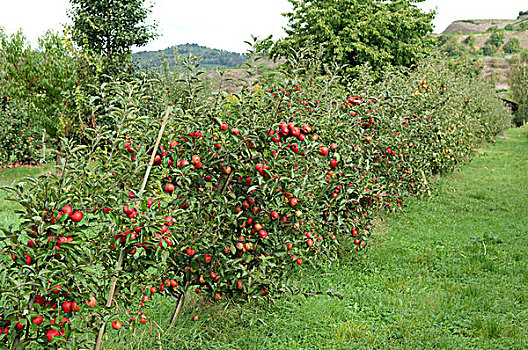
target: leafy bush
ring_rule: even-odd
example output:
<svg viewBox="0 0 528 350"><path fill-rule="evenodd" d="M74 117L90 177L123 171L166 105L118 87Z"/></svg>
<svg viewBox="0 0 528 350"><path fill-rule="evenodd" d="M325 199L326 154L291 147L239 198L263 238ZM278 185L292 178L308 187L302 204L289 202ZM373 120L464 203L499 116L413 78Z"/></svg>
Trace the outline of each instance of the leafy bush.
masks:
<svg viewBox="0 0 528 350"><path fill-rule="evenodd" d="M487 43L485 46L480 49L480 53L485 56L489 56L497 53L498 48L494 45L490 43Z"/></svg>
<svg viewBox="0 0 528 350"><path fill-rule="evenodd" d="M0 163L17 161L28 162L34 162L40 159L36 154L37 150L33 149L33 142L25 143L29 140L41 140L44 132L46 141L53 147L58 145L58 139L62 136L71 136L83 131L79 121L78 101L80 85L80 72L77 60L69 54L71 50L69 43L62 38L50 32L39 39L39 47L33 50L21 32L8 36L0 32L0 95L3 102L0 106L0 124L6 127L0 129L0 142L4 142L3 154L0 158ZM11 134L15 128L24 131L24 139L21 139L22 133Z"/></svg>
<svg viewBox="0 0 528 350"><path fill-rule="evenodd" d="M0 110L0 167L17 163L32 164L38 160L42 159L42 139L38 137L39 133L38 129L33 127L28 117L26 109L11 99L3 97L3 106Z"/></svg>
<svg viewBox="0 0 528 350"><path fill-rule="evenodd" d="M504 46L503 49L505 53L517 53L521 51L521 45L519 39L515 38L511 38Z"/></svg>
<svg viewBox="0 0 528 350"><path fill-rule="evenodd" d="M488 41L486 41L486 44L489 44L488 43L498 48L499 47L504 43L505 36L503 30L499 30L501 31L496 31L493 33Z"/></svg>

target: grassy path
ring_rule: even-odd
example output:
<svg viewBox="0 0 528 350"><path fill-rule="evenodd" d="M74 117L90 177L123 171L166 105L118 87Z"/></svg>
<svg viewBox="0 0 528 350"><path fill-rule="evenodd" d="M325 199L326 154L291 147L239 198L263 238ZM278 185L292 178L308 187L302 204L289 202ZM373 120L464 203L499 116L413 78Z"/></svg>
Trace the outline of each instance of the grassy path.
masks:
<svg viewBox="0 0 528 350"><path fill-rule="evenodd" d="M470 164L436 183L433 197L425 199L411 199L405 213L391 214L385 219L383 232L379 232L367 253L350 259L316 275L307 270L298 282L307 286L320 285L321 290L335 289L344 295L343 299L325 296L283 298L272 306L250 305L227 311L219 307L191 306L181 320L178 327L164 335L157 342L159 348L226 349L460 349L528 349L528 140L519 129L512 129L494 145L480 151L480 155ZM150 316L163 325L171 310L164 300L157 300L160 309ZM144 334L132 348L152 347L153 335ZM200 321L193 323L188 319L191 313L200 315Z"/></svg>

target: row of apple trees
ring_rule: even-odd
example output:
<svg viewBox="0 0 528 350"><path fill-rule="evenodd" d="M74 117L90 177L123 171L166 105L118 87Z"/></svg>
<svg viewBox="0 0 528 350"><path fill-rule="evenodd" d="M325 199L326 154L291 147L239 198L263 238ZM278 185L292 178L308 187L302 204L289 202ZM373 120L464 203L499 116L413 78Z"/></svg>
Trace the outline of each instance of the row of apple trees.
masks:
<svg viewBox="0 0 528 350"><path fill-rule="evenodd" d="M215 301L276 297L291 287L287 282L292 272L319 261L334 261L338 250L354 252L367 246L376 212L401 208L406 197L426 192L432 175L451 171L470 159L476 147L484 140L490 141L510 124L510 118L491 90L474 76L470 67L432 59L423 61L414 71L388 71L382 81L370 81L368 70L345 86L338 71L319 76L286 74L270 82L256 80L236 94L200 92L201 81L190 67L179 79L143 77L101 84L90 107L103 112L106 122L84 132L84 143L62 137L61 162L54 171L4 188L20 206L20 224L2 228L0 268L0 343L13 349L24 343L43 348L67 348L88 344L100 349L106 331L139 327L147 322L151 298L159 293L174 301L174 315L167 315L167 324L175 322L189 290Z"/></svg>

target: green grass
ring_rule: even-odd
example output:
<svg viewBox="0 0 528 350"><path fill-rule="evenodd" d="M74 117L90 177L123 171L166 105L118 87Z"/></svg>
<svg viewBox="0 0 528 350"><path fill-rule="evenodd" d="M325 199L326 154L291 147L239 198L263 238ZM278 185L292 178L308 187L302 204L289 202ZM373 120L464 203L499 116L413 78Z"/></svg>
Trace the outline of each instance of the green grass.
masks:
<svg viewBox="0 0 528 350"><path fill-rule="evenodd" d="M431 198L409 200L405 212L386 215L380 224L368 250L323 269L304 267L294 279L294 285L308 291L337 291L343 298L322 295L310 296L286 296L272 304L254 300L244 305L206 303L193 296L176 327L165 332L174 301L158 297L148 315L150 322L133 333L109 330L105 345L107 349L348 349L528 349L528 139L522 129L510 129L503 140L480 151L478 157L459 171L436 181ZM0 218L13 206L0 200ZM191 315L199 315L199 322L190 321ZM15 172L8 175L11 179L20 175Z"/></svg>
<svg viewBox="0 0 528 350"><path fill-rule="evenodd" d="M13 181L21 180L25 177L30 176L37 176L43 172L46 167L32 168L19 167L15 168L0 169L0 186L7 185L11 185ZM14 202L7 200L8 196L7 192L0 190L0 226L8 226L17 223L17 216L14 210L19 206Z"/></svg>
<svg viewBox="0 0 528 350"><path fill-rule="evenodd" d="M512 129L496 144L483 149L472 163L435 183L432 198L409 200L406 212L386 215L367 252L353 256L322 271L305 268L296 278L296 285L308 291L315 289L321 291L335 290L343 295L342 299L323 295L285 297L272 304L253 302L240 306L227 304L211 305L196 301L190 303L176 327L164 333L173 305L172 301L161 298L154 300L155 306L148 317L155 322L132 336L126 335L127 344L113 334L107 342L107 348L134 349L152 348L169 349L522 349L528 348L528 142L521 129ZM190 315L199 315L199 322L190 322Z"/></svg>

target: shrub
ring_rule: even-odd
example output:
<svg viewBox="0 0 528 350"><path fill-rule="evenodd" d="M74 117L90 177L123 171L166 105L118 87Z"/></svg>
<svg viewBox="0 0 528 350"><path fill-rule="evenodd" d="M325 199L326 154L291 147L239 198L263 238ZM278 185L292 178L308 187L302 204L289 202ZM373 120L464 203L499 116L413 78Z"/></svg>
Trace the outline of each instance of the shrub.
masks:
<svg viewBox="0 0 528 350"><path fill-rule="evenodd" d="M521 51L521 45L519 39L516 38L512 38L504 45L503 49L505 53L516 53Z"/></svg>
<svg viewBox="0 0 528 350"><path fill-rule="evenodd" d="M4 144L0 158L0 164L17 161L28 162L35 162L41 158L36 156L39 150L35 149L35 143L41 142L43 133L47 142L52 146L58 146L58 139L62 136L71 136L83 129L78 123L78 92L80 81L77 62L68 52L69 48L62 38L50 32L39 39L38 49L32 49L21 32L8 36L0 32L0 94L2 102L0 106L0 123L5 127L0 130L0 139ZM24 132L12 133L15 128Z"/></svg>

